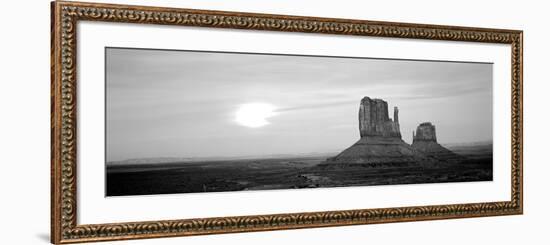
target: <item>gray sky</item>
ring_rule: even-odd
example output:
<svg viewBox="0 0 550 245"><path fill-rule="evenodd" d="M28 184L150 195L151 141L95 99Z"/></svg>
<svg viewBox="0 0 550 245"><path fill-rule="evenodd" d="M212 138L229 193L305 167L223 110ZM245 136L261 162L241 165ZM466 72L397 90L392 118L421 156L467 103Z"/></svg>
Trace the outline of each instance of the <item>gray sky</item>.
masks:
<svg viewBox="0 0 550 245"><path fill-rule="evenodd" d="M273 154L288 154L337 152L350 146L359 138L358 121L359 101L365 96L386 100L393 116L393 106L399 106L401 131L405 142L412 142L412 132L420 122L430 121L435 124L439 143L492 141L492 64L320 57L203 52L148 50L107 48L106 92L107 112L106 129L107 161L141 158L172 157L231 157ZM276 114L266 119L270 123L262 127L253 128L244 126L235 121L236 113L243 104L262 103L273 105Z"/></svg>

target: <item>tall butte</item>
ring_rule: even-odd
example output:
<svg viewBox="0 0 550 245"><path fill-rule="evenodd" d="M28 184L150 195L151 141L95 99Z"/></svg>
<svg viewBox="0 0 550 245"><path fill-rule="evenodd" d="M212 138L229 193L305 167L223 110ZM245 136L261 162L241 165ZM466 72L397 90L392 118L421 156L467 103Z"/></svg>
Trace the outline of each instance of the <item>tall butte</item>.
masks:
<svg viewBox="0 0 550 245"><path fill-rule="evenodd" d="M402 140L400 130L399 123L398 108L394 106L394 113L393 120L389 118L387 102L381 99L372 99L368 97L364 97L360 102L359 113L359 123L360 139L354 144L336 156L331 158L327 159L326 164L334 163L351 164L356 163L360 164L393 163L414 163L427 160L425 156L417 151Z"/></svg>

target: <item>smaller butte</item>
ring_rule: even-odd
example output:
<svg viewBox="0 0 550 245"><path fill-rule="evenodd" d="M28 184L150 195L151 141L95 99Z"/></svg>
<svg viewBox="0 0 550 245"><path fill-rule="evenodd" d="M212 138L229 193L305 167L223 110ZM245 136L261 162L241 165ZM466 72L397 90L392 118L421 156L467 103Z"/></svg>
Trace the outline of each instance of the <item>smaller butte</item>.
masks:
<svg viewBox="0 0 550 245"><path fill-rule="evenodd" d="M437 142L436 131L435 125L430 122L423 122L417 128L415 133L413 130L413 140L412 147L416 150L423 153L424 155L440 160L448 161L457 160L461 160L464 158L460 156L444 147Z"/></svg>

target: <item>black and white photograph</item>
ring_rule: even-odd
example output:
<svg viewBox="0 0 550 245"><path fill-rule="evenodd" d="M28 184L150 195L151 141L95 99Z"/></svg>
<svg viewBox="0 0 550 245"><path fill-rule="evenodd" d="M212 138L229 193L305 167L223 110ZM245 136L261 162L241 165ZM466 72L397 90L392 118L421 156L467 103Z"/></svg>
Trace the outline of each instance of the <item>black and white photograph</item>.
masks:
<svg viewBox="0 0 550 245"><path fill-rule="evenodd" d="M168 50L107 47L105 53L105 140L106 196L118 196L284 189L294 189L487 181L493 181L493 63L438 60L391 59L372 57L348 57L182 50Z"/></svg>
<svg viewBox="0 0 550 245"><path fill-rule="evenodd" d="M434 1L311 1L301 0L233 1L113 0L8 1L3 14L3 56L5 60L1 101L2 109L3 209L2 244L170 244L205 245L235 243L239 245L324 244L409 244L436 245L493 244L525 244L527 240L544 240L550 215L547 208L550 166L547 162L548 128L548 46L547 9L541 0L511 4L496 0L448 2Z"/></svg>

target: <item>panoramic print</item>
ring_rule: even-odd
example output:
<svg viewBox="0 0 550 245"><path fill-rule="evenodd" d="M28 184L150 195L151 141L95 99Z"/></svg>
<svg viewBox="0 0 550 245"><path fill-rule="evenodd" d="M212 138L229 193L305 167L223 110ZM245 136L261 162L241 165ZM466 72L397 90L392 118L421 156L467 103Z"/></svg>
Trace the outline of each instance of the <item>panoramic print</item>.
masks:
<svg viewBox="0 0 550 245"><path fill-rule="evenodd" d="M492 95L493 63L293 55L119 48L107 47L106 51L106 133L106 196L117 196L186 193L385 185L482 181L493 181L493 124Z"/></svg>

